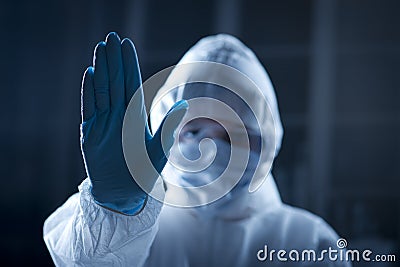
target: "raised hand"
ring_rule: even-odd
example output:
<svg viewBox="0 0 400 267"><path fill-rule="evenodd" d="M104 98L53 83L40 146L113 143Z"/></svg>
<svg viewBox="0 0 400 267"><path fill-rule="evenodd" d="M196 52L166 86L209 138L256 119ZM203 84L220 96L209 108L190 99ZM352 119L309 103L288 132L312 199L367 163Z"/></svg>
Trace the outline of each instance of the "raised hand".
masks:
<svg viewBox="0 0 400 267"><path fill-rule="evenodd" d="M129 215L136 214L144 205L147 195L137 184L130 174L125 161L122 146L122 128L124 116L128 105L133 95L135 95L134 103L136 112L131 116L135 121L134 131L138 131L137 137L144 133L145 140L137 140L137 142L145 142L147 153L157 171L161 172L166 162L166 157L161 145L161 133L162 123L156 134L152 135L147 124L139 66L134 44L128 39L121 41L116 33L109 33L105 42L99 42L95 49L92 67L87 68L82 83L82 110L81 145L87 173L92 183L91 193L98 204L113 210ZM173 125L168 127L167 132L163 131L163 135L173 139L174 131L185 114L187 109L187 103L183 101L178 103L165 115L172 118ZM140 177L155 182L154 172L143 170L137 172L150 177ZM148 156L146 155L137 155L137 158Z"/></svg>

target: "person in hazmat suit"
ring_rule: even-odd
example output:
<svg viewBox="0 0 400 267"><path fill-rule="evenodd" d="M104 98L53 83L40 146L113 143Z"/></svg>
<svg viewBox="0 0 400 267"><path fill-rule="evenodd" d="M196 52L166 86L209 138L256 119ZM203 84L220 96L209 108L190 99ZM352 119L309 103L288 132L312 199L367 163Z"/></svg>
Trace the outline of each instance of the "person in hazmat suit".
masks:
<svg viewBox="0 0 400 267"><path fill-rule="evenodd" d="M56 266L311 266L351 266L348 262L331 259L327 255L334 249L338 255L337 234L324 220L306 211L286 205L282 202L271 172L272 163L279 150L283 133L275 93L267 73L252 51L235 37L225 34L206 37L190 48L176 66L169 69L158 92L153 101L148 120L142 92L157 83L161 78L154 78L155 82L142 85L137 55L132 42L128 38L121 41L117 33L110 33L105 40L96 46L93 63L85 72L82 84L82 109L81 146L88 177L79 187L79 192L73 195L44 222L44 239Z"/></svg>

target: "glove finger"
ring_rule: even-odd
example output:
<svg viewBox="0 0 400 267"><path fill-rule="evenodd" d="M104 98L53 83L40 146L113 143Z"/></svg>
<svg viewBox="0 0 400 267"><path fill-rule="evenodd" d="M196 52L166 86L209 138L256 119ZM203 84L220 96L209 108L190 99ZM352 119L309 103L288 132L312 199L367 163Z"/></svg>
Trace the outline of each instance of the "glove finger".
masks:
<svg viewBox="0 0 400 267"><path fill-rule="evenodd" d="M119 36L114 32L112 32L107 35L106 40L106 51L108 68L109 84L111 108L122 108L125 102L124 83L124 75L122 59L121 46L121 42Z"/></svg>
<svg viewBox="0 0 400 267"><path fill-rule="evenodd" d="M94 85L93 81L94 71L93 67L88 67L85 72L83 77L81 91L81 108L82 122L86 121L92 117L94 116L96 107L95 106L95 100Z"/></svg>
<svg viewBox="0 0 400 267"><path fill-rule="evenodd" d="M137 54L134 45L130 39L125 38L122 42L122 54L124 73L125 81L125 95L126 105L128 105L133 95L138 89L142 84L139 64Z"/></svg>
<svg viewBox="0 0 400 267"><path fill-rule="evenodd" d="M96 107L100 112L107 111L110 106L109 83L108 70L107 72L108 67L106 55L106 46L105 42L100 42L96 47L93 65L94 67L94 88L96 101Z"/></svg>
<svg viewBox="0 0 400 267"><path fill-rule="evenodd" d="M166 158L165 154L167 154L172 146L174 142L175 135L175 131L179 125L187 111L188 107L188 103L184 100L182 100L176 103L175 103L173 107L169 110L155 134L153 138L148 146L149 152L155 152L155 155L149 155L153 163L159 173L164 166L166 162Z"/></svg>

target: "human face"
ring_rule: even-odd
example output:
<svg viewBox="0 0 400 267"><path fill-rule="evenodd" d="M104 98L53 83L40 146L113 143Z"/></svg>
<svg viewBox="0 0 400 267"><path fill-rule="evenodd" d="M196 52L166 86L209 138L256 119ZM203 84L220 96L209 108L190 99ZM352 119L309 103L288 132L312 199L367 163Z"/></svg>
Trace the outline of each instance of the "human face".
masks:
<svg viewBox="0 0 400 267"><path fill-rule="evenodd" d="M215 121L211 119L205 118L197 118L190 121L184 126L180 132L179 137L179 143L187 143L197 145L201 140L205 138L209 138L213 140L218 139L230 143L230 139L228 133L222 125ZM249 130L247 132L249 140L250 146L250 150L257 152L261 151L260 150L260 144L261 140L260 136Z"/></svg>

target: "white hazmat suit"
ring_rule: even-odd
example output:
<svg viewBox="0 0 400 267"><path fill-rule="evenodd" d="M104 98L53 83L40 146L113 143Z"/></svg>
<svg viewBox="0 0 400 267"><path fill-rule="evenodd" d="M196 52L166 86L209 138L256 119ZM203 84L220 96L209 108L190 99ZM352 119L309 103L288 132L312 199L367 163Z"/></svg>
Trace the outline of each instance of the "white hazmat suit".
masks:
<svg viewBox="0 0 400 267"><path fill-rule="evenodd" d="M90 179L85 179L79 187L79 192L72 196L47 219L44 225L44 239L54 261L57 266L168 266L174 267L193 266L351 266L346 261L330 261L326 256L324 261L292 260L288 259L289 250L314 250L318 258L322 250L338 249L336 243L338 236L330 226L320 218L306 211L283 204L269 168L271 162L264 167L261 157L260 167L268 177L254 193L249 193L248 187L249 181L239 182L232 192L212 203L201 207L183 208L166 205L150 197L142 211L134 216L123 215L104 208L95 203L90 191ZM204 38L188 51L179 64L202 61L210 61L228 65L242 72L253 80L261 90L268 102L273 118L264 114L268 107L257 104L258 98L249 99L258 119L260 130L273 133L275 146L267 145L263 147L267 155L276 155L279 150L283 133L277 103L272 85L266 72L254 54L236 38L228 35L217 35ZM160 106L154 105L151 114L151 125L157 125L174 102L185 97L185 86L169 96L161 99ZM183 179L184 173L175 170L167 163L163 173L173 183L186 185L197 182L196 178L207 180L207 171L212 172L212 168L201 172L196 176ZM172 79L179 78L184 82L188 77L218 75L218 73L208 73L206 69L193 69L193 71L177 77L172 73L166 83ZM278 260L276 253L270 258L262 260L273 250L277 251L281 249L286 250L287 261ZM238 107L236 111L243 116L246 128L252 129L252 119L247 119L246 111ZM204 95L213 95L213 86L205 88ZM216 142L217 148L225 152L225 143ZM205 106L203 112L213 113L213 106ZM163 93L163 87L155 98L159 100ZM196 109L189 109L188 113L196 113ZM249 167L254 156L251 151ZM266 136L266 144L272 143ZM174 194L167 190L167 194Z"/></svg>

